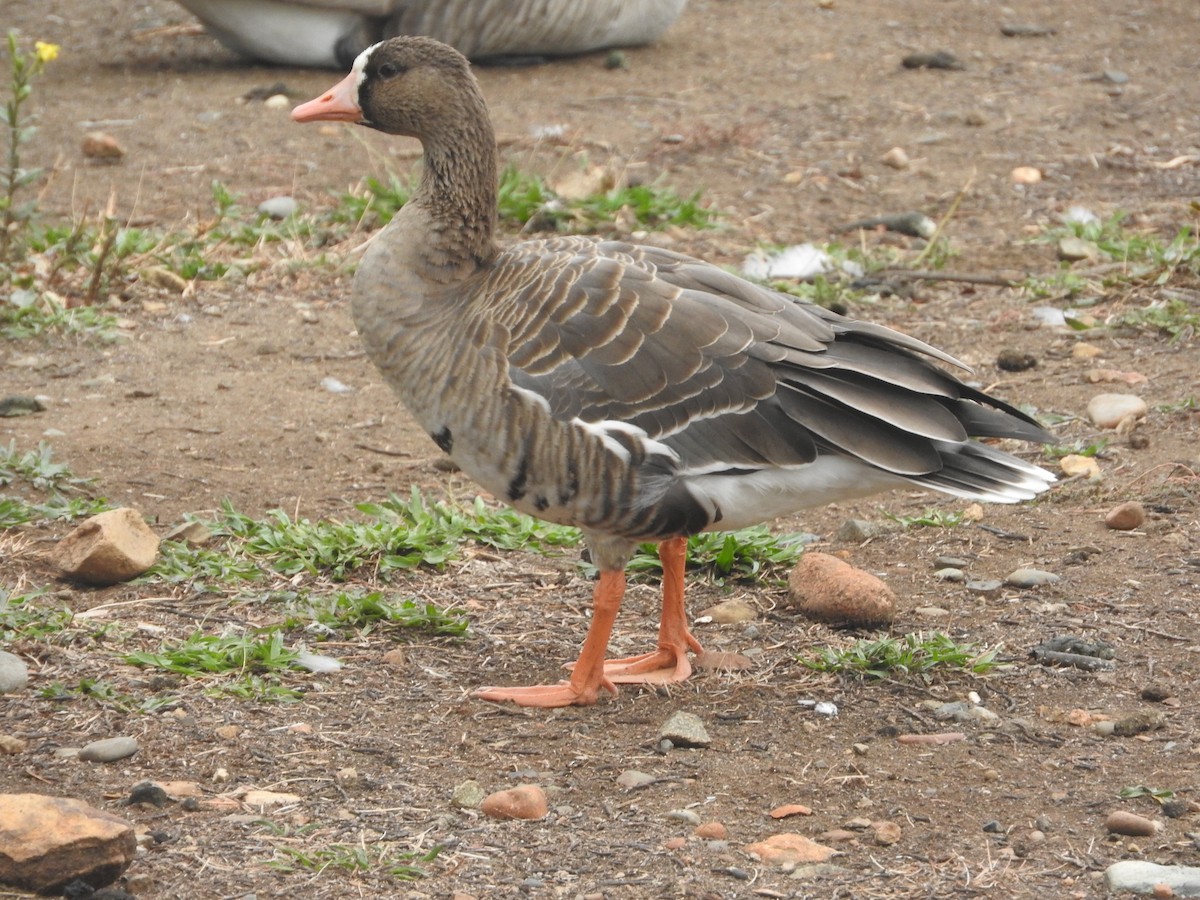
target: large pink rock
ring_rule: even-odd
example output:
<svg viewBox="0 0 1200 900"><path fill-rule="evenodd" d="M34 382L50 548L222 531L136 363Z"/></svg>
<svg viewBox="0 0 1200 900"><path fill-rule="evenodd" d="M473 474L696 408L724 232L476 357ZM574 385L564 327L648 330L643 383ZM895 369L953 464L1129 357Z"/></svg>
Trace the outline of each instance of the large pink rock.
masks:
<svg viewBox="0 0 1200 900"><path fill-rule="evenodd" d="M772 835L761 841L745 845L744 850L747 854L767 865L780 867L808 863L822 863L837 855L837 851L796 833L781 833Z"/></svg>
<svg viewBox="0 0 1200 900"><path fill-rule="evenodd" d="M809 551L804 554L789 576L789 595L786 607L815 620L838 626L872 626L889 624L894 619L896 599L891 589L877 577L854 567L831 555Z"/></svg>
<svg viewBox="0 0 1200 900"><path fill-rule="evenodd" d="M544 791L536 785L524 785L514 788L495 792L489 795L482 801L481 810L487 816L498 819L515 819L534 820L544 818L548 812L548 802Z"/></svg>
<svg viewBox="0 0 1200 900"><path fill-rule="evenodd" d="M86 520L61 540L55 551L55 561L65 574L74 579L99 586L115 584L141 575L153 565L157 556L159 539L147 525L139 512L131 508L119 508L101 513Z"/></svg>
<svg viewBox="0 0 1200 900"><path fill-rule="evenodd" d="M79 878L96 888L112 883L126 870L135 855L136 841L133 826L116 816L88 805L80 800L31 794L0 794L0 883L45 894L59 893L62 887Z"/></svg>

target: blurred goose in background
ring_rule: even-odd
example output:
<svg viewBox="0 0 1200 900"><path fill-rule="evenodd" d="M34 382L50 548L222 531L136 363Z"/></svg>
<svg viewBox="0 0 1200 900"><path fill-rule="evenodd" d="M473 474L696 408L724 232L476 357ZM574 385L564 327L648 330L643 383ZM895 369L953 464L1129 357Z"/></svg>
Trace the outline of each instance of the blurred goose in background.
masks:
<svg viewBox="0 0 1200 900"><path fill-rule="evenodd" d="M1049 473L969 436L1047 441L1051 436L1026 414L961 382L933 360L962 365L925 343L880 326L846 318L670 250L578 236L526 241L502 248L495 243L497 152L488 110L465 58L442 43L423 38L396 38L367 49L339 85L293 111L295 121L346 121L422 141L424 169L418 191L368 247L354 279L353 316L369 355L430 437L483 487L525 513L582 529L598 571L590 630L569 680L561 684L479 690L477 697L532 706L588 705L617 684L680 681L690 674L689 654L701 648L687 628L682 585L687 536L702 531L736 529L808 507L898 487L925 487L963 498L1009 503L1032 498L1054 481ZM605 661L606 648L625 587L624 568L639 542L657 541L663 566L663 608L657 648L646 655Z"/></svg>
<svg viewBox="0 0 1200 900"><path fill-rule="evenodd" d="M532 58L578 54L605 48L641 45L657 40L681 13L687 0L178 0L227 48L253 59L284 65L345 68L369 45L393 35L427 35L453 46L471 59Z"/></svg>

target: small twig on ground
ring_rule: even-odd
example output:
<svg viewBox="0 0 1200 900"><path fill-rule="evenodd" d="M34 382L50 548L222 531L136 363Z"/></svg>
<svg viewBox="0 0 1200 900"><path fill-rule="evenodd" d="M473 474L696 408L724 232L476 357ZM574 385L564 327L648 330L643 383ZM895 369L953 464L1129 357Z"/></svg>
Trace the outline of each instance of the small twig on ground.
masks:
<svg viewBox="0 0 1200 900"><path fill-rule="evenodd" d="M1000 276L978 275L962 273L945 273L927 270L885 269L873 274L878 277L895 278L911 280L939 281L991 285L1014 288L1021 285L1022 281Z"/></svg>
<svg viewBox="0 0 1200 900"><path fill-rule="evenodd" d="M974 172L956 195L945 215L938 222L936 228L922 251L913 262L914 267L920 266L933 251L947 224L956 212L959 205L973 183Z"/></svg>

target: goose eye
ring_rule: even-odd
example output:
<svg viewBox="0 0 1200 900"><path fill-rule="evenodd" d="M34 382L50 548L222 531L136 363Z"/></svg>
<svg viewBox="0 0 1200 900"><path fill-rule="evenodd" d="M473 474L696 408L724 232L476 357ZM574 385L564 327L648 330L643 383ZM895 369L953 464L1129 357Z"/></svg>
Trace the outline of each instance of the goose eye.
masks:
<svg viewBox="0 0 1200 900"><path fill-rule="evenodd" d="M384 63L379 67L378 72L379 76L388 79L395 77L399 73L399 69L393 63Z"/></svg>

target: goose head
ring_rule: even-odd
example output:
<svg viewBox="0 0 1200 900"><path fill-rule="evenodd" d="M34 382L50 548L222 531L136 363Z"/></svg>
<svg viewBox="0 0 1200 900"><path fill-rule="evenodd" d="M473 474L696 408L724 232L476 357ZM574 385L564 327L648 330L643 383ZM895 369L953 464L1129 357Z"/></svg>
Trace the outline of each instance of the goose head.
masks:
<svg viewBox="0 0 1200 900"><path fill-rule="evenodd" d="M467 60L453 48L432 39L420 37L399 37L375 44L359 54L347 76L324 94L295 108L291 115L296 122L341 121L360 124L391 134L421 138L437 133L444 123L462 121L480 113L478 108L467 110L464 106L478 107L482 102Z"/></svg>

